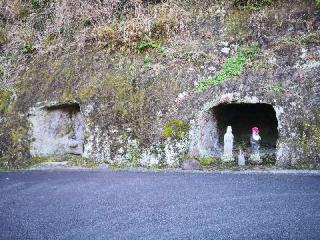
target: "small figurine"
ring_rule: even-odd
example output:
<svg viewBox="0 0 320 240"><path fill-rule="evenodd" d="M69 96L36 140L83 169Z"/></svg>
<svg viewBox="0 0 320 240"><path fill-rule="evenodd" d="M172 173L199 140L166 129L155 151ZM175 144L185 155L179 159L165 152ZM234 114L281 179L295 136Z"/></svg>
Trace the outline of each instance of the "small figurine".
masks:
<svg viewBox="0 0 320 240"><path fill-rule="evenodd" d="M252 130L252 134L250 140L251 147L251 151L250 160L254 162L259 163L261 162L260 153L259 148L260 150L260 146L261 138L259 134L259 130L258 127L253 127Z"/></svg>
<svg viewBox="0 0 320 240"><path fill-rule="evenodd" d="M233 145L234 137L232 133L232 129L231 126L228 126L226 132L224 136L224 151L222 159L226 162L234 160L233 159Z"/></svg>
<svg viewBox="0 0 320 240"><path fill-rule="evenodd" d="M242 150L240 150L238 157L238 165L241 166L245 166L245 158L244 154Z"/></svg>

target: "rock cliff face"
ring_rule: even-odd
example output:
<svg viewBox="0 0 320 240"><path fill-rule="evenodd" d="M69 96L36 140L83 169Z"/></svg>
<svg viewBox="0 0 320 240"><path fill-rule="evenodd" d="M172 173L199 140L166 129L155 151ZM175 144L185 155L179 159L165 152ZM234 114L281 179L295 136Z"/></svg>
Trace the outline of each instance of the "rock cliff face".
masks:
<svg viewBox="0 0 320 240"><path fill-rule="evenodd" d="M1 47L0 70L1 79L0 100L0 167L19 167L27 163L30 155L43 155L73 153L95 160L113 163L149 166L176 166L185 158L209 156L222 157L222 137L228 125L233 125L237 149L247 149L251 127L258 126L261 130L263 154L274 156L278 165L320 161L320 9L314 0L280 1L113 1L51 1L47 0L17 1L12 4L3 0L1 4L0 43Z"/></svg>
<svg viewBox="0 0 320 240"><path fill-rule="evenodd" d="M28 120L30 121L32 128L32 135L33 141L31 147L31 154L34 156L40 155L44 156L49 155L74 154L83 155L84 127L84 122L78 105L72 104L67 105L60 105L52 106L49 108L39 108L33 112L31 110Z"/></svg>

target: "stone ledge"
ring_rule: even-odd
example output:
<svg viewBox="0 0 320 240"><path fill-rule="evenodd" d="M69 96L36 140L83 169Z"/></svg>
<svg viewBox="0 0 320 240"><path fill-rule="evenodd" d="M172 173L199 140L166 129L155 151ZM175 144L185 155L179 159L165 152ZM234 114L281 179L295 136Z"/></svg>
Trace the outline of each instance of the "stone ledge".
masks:
<svg viewBox="0 0 320 240"><path fill-rule="evenodd" d="M50 163L45 163L27 170L25 171L33 171L38 170L45 171L49 170L52 171L75 171L79 170L92 171L115 171L140 172L144 173L145 172L168 173L187 173L210 174L275 174L298 175L320 175L320 170L305 170L283 169L275 169L253 170L195 170L183 170L179 168L155 169L142 168L136 167L138 168L128 168L112 169L109 167L104 167L90 168L82 167L68 166L67 163L63 162L59 164L54 162L48 162Z"/></svg>

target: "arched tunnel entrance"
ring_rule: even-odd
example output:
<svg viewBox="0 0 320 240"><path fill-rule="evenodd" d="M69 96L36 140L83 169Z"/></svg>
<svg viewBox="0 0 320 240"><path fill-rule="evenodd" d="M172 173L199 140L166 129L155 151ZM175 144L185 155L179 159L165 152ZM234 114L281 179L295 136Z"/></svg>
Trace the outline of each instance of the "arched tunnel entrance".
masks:
<svg viewBox="0 0 320 240"><path fill-rule="evenodd" d="M223 139L227 126L231 126L233 131L234 139L234 148L235 154L240 148L249 150L250 144L251 129L254 127L258 127L260 131L261 141L261 146L260 151L261 155L268 154L272 154L276 153L276 150L279 133L278 132L278 122L275 110L272 105L263 103L223 103L213 107L207 111L203 113L200 119L200 140L199 145L200 155L211 155L221 157L223 148Z"/></svg>
<svg viewBox="0 0 320 240"><path fill-rule="evenodd" d="M268 151L275 151L278 137L278 122L276 117L276 113L272 106L268 104L248 104L244 103L242 104L222 104L217 106L212 109L212 111L215 116L217 123L219 142L221 145L223 142L223 137L226 130L227 126L232 126L234 137L236 147L243 146L249 146L249 142L251 134L251 130L253 127L257 127L260 129L261 143L261 150Z"/></svg>

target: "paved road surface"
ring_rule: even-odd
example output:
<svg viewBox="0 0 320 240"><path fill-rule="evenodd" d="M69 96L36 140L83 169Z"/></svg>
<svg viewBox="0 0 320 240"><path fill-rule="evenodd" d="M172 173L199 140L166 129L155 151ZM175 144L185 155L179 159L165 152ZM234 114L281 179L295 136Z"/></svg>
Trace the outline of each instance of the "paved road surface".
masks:
<svg viewBox="0 0 320 240"><path fill-rule="evenodd" d="M247 175L231 174L151 173L92 171L30 171L21 173L0 173L0 239L116 239L260 239L320 239L320 176L256 174Z"/></svg>

